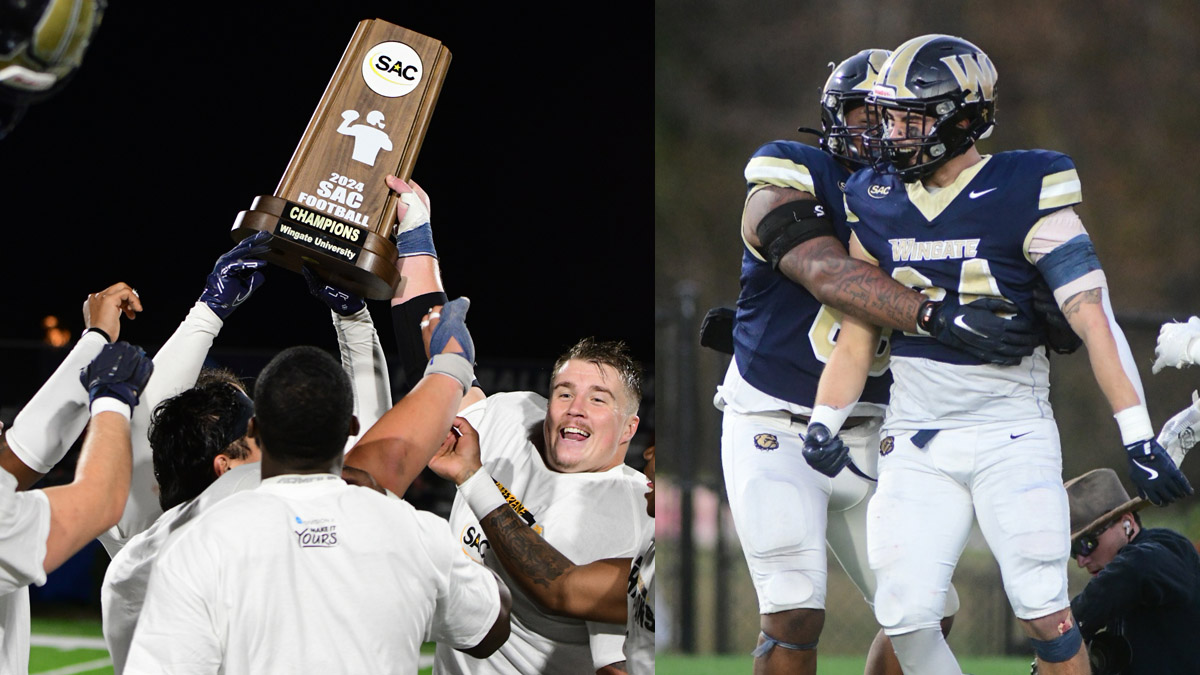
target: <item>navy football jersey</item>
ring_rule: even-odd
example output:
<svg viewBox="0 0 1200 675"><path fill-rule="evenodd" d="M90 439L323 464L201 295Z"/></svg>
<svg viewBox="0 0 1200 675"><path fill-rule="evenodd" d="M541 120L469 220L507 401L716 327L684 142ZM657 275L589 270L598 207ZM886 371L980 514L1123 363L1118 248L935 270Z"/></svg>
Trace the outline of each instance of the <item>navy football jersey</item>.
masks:
<svg viewBox="0 0 1200 675"><path fill-rule="evenodd" d="M801 285L793 282L777 271L749 245L745 245L734 329L735 360L742 378L761 392L794 404L811 408L822 369L832 349L841 322L841 312L823 306ZM765 186L788 187L812 193L823 204L841 242L846 245L851 233L846 221L842 190L850 173L829 155L817 148L792 141L775 141L758 148L744 169L749 195ZM887 371L887 336L885 331L860 402L886 405L891 376Z"/></svg>
<svg viewBox="0 0 1200 675"><path fill-rule="evenodd" d="M1039 220L1057 210L1081 202L1080 183L1072 159L1060 153L1036 150L1003 152L989 157L964 171L953 184L931 194L920 182L905 184L895 174L866 171L855 174L845 188L849 223L864 249L896 280L937 300L956 294L964 304L982 297L1002 297L1018 305L1020 315L1037 321L1032 305L1032 291L1041 274L1028 258L1028 237ZM892 334L892 356L921 357L947 363L976 365L981 361L928 337L911 334Z"/></svg>

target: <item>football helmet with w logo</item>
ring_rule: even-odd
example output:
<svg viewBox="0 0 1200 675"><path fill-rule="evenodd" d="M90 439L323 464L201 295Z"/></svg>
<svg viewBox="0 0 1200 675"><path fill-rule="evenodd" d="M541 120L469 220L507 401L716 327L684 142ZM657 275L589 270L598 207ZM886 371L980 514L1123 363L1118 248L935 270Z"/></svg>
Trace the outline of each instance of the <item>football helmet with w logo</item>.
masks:
<svg viewBox="0 0 1200 675"><path fill-rule="evenodd" d="M967 151L976 141L989 135L994 125L997 73L989 57L975 45L960 38L944 35L927 35L909 40L895 50L883 65L866 102L877 109L883 127L880 133L865 136L877 161L890 166L906 182L913 182L931 174L946 161Z"/></svg>

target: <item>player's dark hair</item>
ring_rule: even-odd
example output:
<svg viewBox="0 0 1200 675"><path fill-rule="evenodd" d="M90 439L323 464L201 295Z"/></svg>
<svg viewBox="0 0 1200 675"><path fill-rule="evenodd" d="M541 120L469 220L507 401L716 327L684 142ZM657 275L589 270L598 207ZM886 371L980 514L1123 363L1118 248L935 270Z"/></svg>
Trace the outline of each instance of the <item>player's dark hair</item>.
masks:
<svg viewBox="0 0 1200 675"><path fill-rule="evenodd" d="M217 478L213 468L213 459L221 453L232 459L245 459L251 451L244 437L248 419L253 413L253 405L243 392L224 379L216 379L188 390L159 404L152 413L149 434L154 472L159 485L159 502L164 511L196 497Z"/></svg>
<svg viewBox="0 0 1200 675"><path fill-rule="evenodd" d="M231 369L221 366L214 367L206 367L202 369L197 379L195 386L200 387L213 382L223 382L234 385L245 391L246 387L239 377Z"/></svg>
<svg viewBox="0 0 1200 675"><path fill-rule="evenodd" d="M327 353L315 347L301 346L287 349L273 358L259 375L255 387L255 418L264 453L297 469L319 469L343 452L353 414L353 394L349 379L339 363Z"/></svg>
<svg viewBox="0 0 1200 675"><path fill-rule="evenodd" d="M575 359L599 365L607 365L616 370L625 388L632 408L625 413L634 415L640 405L642 394L641 389L642 369L639 363L629 354L627 345L622 341L598 341L590 337L581 340L559 357L554 366L551 378L551 389L553 389L554 379L563 366L570 360Z"/></svg>

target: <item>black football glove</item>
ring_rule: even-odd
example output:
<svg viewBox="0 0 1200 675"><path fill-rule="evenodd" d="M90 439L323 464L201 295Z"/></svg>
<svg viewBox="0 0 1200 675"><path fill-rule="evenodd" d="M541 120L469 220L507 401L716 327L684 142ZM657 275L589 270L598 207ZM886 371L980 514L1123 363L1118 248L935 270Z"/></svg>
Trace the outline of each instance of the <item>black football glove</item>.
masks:
<svg viewBox="0 0 1200 675"><path fill-rule="evenodd" d="M735 315L735 310L723 307L709 309L702 322L700 333L700 345L725 354L734 355L733 331Z"/></svg>
<svg viewBox="0 0 1200 675"><path fill-rule="evenodd" d="M115 398L129 405L131 409L135 408L153 370L153 362L140 347L122 341L106 345L87 367L81 369L81 381L89 396L89 402L95 402L98 398L107 397Z"/></svg>
<svg viewBox="0 0 1200 675"><path fill-rule="evenodd" d="M1165 450L1152 438L1125 446L1129 461L1130 476L1137 488L1139 496L1150 501L1158 506L1163 506L1193 493L1192 487Z"/></svg>
<svg viewBox="0 0 1200 675"><path fill-rule="evenodd" d="M1076 351L1083 344L1082 340L1074 331L1063 314L1048 285L1040 281L1034 286L1032 299L1035 312L1045 319L1047 334L1047 345L1055 352L1061 354L1070 354Z"/></svg>
<svg viewBox="0 0 1200 675"><path fill-rule="evenodd" d="M224 320L259 287L265 282L265 277L261 269L267 266L267 262L259 258L270 250L268 242L273 235L264 231L260 231L238 243L229 251L218 258L212 272L207 276L205 288L200 298L218 317Z"/></svg>
<svg viewBox="0 0 1200 675"><path fill-rule="evenodd" d="M829 429L823 423L809 424L805 438L805 443L802 453L805 459L812 468L829 477L834 477L850 463L849 447L845 445L839 437L831 434Z"/></svg>
<svg viewBox="0 0 1200 675"><path fill-rule="evenodd" d="M311 295L322 301L334 312L341 316L351 316L362 310L366 305L363 297L342 290L324 281L313 272L308 265L302 265L301 271Z"/></svg>
<svg viewBox="0 0 1200 675"><path fill-rule="evenodd" d="M1032 322L1019 316L1006 319L998 316L997 312L1016 314L1019 309L1009 301L998 298L981 298L966 305L961 305L957 296L952 296L943 301L927 301L922 305L918 320L919 327L943 344L962 351L988 363L999 365L1018 365L1023 357L1031 355L1040 341Z"/></svg>

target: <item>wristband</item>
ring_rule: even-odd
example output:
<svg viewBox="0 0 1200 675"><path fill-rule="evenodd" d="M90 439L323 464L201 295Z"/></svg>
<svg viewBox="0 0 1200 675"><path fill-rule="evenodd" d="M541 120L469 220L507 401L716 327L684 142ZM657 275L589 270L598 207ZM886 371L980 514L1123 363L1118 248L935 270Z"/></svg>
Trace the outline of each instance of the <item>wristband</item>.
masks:
<svg viewBox="0 0 1200 675"><path fill-rule="evenodd" d="M428 222L413 229L398 234L395 240L399 258L420 255L426 255L437 258L437 253L434 244L431 226Z"/></svg>
<svg viewBox="0 0 1200 675"><path fill-rule="evenodd" d="M477 519L482 519L500 506L506 505L507 501L486 469L481 466L471 477L458 486L458 490L467 502Z"/></svg>
<svg viewBox="0 0 1200 675"><path fill-rule="evenodd" d="M474 373L472 364L462 355L455 353L441 353L433 356L424 372L425 376L435 373L446 375L454 378L462 385L464 395L469 391L474 380Z"/></svg>
<svg viewBox="0 0 1200 675"><path fill-rule="evenodd" d="M919 308L916 321L917 334L930 337L931 333L929 329L932 324L934 316L942 303L938 301L930 300L924 300Z"/></svg>
<svg viewBox="0 0 1200 675"><path fill-rule="evenodd" d="M91 404L90 413L93 418L100 413L105 412L115 412L124 416L127 420L131 419L132 410L129 404L118 398L106 396L95 399Z"/></svg>
<svg viewBox="0 0 1200 675"><path fill-rule="evenodd" d="M1138 443L1154 437L1153 428L1145 404L1139 404L1117 412L1114 417L1119 427L1123 444L1127 446L1134 443Z"/></svg>
<svg viewBox="0 0 1200 675"><path fill-rule="evenodd" d="M97 327L92 326L86 329L83 334L85 336L89 333L94 332L98 334L104 338L107 343L112 343L112 338L107 333L107 332Z"/></svg>
<svg viewBox="0 0 1200 675"><path fill-rule="evenodd" d="M824 405L818 405L814 407L813 412L809 420L808 425L818 424L823 424L829 429L831 436L836 436L839 432L842 426L850 415L851 410L851 406L847 406L841 409L836 409L832 407Z"/></svg>

